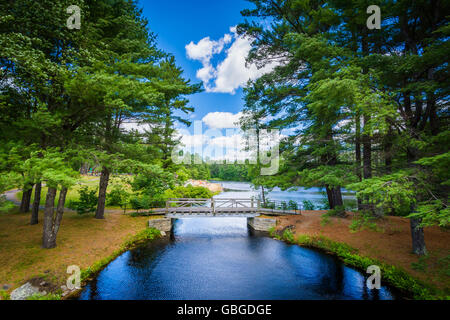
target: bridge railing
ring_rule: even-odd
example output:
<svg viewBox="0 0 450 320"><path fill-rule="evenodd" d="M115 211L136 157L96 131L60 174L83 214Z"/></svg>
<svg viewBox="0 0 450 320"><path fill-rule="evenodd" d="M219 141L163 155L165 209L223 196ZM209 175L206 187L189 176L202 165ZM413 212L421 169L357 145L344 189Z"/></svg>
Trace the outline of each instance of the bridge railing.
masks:
<svg viewBox="0 0 450 320"><path fill-rule="evenodd" d="M191 198L171 198L166 201L166 208L175 207L200 207L207 206L211 201L211 199Z"/></svg>
<svg viewBox="0 0 450 320"><path fill-rule="evenodd" d="M258 212L268 214L297 214L301 209L297 203L280 201L272 201L264 203L258 199L251 198L247 199L217 198L205 199L185 198L167 199L165 211L167 213L208 213L215 214L238 213L243 212L250 213L254 213Z"/></svg>

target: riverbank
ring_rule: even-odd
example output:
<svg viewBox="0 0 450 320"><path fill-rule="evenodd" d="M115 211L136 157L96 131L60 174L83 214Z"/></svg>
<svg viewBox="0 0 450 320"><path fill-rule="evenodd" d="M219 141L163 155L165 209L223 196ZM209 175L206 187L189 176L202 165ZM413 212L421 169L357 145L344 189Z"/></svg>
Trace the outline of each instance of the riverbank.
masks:
<svg viewBox="0 0 450 320"><path fill-rule="evenodd" d="M197 186L204 187L210 190L212 193L217 194L223 192L224 190L221 184L215 183L210 182L205 180L191 180L193 179L189 180L185 183L185 186L190 185L194 186L195 187Z"/></svg>
<svg viewBox="0 0 450 320"><path fill-rule="evenodd" d="M411 253L411 240L409 220L401 217L386 217L359 231L352 231L350 227L355 225L356 217L350 213L347 218L322 218L326 211L302 211L302 216L288 216L278 217L276 231L279 233L288 226L292 236L287 232L284 236L292 239L284 239L302 245L316 247L337 255L346 251L345 255L340 257L345 261L347 254L354 255L355 263L359 263L357 257L367 258L373 261L380 261L387 266L393 266L401 272L403 270L408 274L426 285L441 291L440 295L448 296L450 292L449 256L450 250L450 232L437 227L425 228L425 238L429 255L421 258ZM349 256L348 262L353 259Z"/></svg>
<svg viewBox="0 0 450 320"><path fill-rule="evenodd" d="M9 288L4 292L8 293L31 279L39 279L46 282L48 287L55 289L65 284L68 276L67 267L71 265L77 265L83 270L82 277L86 278L97 271L132 242L140 240L139 235L147 230L148 217L131 217L127 215L123 215L121 210L106 212L104 220L93 219L93 215L80 216L72 212L66 212L57 238L57 247L50 250L41 248L42 226L42 221L37 225L29 226L30 215L18 213L16 208L7 213L0 214L0 265L0 291L5 284ZM44 216L40 212L40 217Z"/></svg>

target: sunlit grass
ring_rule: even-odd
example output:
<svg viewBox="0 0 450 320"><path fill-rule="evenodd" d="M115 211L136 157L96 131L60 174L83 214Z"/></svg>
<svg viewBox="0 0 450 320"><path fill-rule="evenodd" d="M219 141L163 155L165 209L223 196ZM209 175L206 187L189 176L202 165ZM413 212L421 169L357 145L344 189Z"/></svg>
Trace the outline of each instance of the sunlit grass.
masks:
<svg viewBox="0 0 450 320"><path fill-rule="evenodd" d="M69 190L66 197L66 206L71 201L77 201L79 197L79 190L83 187L87 186L90 189L98 189L100 178L99 176L88 176L82 175L76 185L72 186ZM132 189L128 180L131 178L128 176L111 176L109 182L108 187L108 191L112 190L116 185L120 185L128 192L132 193ZM47 193L47 188L44 186L42 187L40 203L41 206L45 205ZM55 207L58 201L60 192L58 191L55 198ZM17 198L20 200L22 197L22 191L17 192ZM108 206L108 208L113 209L120 209L119 207L113 206ZM31 203L33 203L34 199L34 189L31 199Z"/></svg>

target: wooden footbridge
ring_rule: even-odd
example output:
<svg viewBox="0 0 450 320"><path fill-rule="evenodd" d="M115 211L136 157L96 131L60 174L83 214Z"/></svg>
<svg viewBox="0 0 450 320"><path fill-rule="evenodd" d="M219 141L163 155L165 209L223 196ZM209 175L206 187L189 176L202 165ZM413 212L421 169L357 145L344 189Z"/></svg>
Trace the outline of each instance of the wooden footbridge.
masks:
<svg viewBox="0 0 450 320"><path fill-rule="evenodd" d="M301 210L291 210L278 207L273 209L265 208L261 205L261 201L253 199L238 199L220 198L202 199L180 198L166 200L166 207L159 209L153 209L152 214L164 214L168 217L173 218L193 216L222 217L230 216L249 217L255 217L262 214L269 215L288 215L299 214Z"/></svg>

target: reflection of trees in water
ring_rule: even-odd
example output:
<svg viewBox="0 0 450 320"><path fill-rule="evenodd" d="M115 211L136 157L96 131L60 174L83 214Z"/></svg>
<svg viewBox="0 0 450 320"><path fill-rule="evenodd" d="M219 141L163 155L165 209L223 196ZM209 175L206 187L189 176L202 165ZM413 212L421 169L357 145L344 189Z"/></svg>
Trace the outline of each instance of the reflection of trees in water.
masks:
<svg viewBox="0 0 450 320"><path fill-rule="evenodd" d="M94 300L98 299L97 284L98 281L96 276L96 278L89 283L90 290L89 294L89 298L90 300Z"/></svg>
<svg viewBox="0 0 450 320"><path fill-rule="evenodd" d="M326 263L321 270L322 272L322 276L320 280L320 290L325 294L331 296L332 299L336 296L341 296L343 292L345 285L344 280L345 282L344 273L344 265L335 259L330 257L329 259L323 260L327 262Z"/></svg>
<svg viewBox="0 0 450 320"><path fill-rule="evenodd" d="M165 240L155 240L145 246L131 250L129 253L127 261L127 265L133 268L138 269L145 269L148 271L149 268L153 268L156 264L158 259L157 258L161 256L161 251L165 251L164 250L169 243Z"/></svg>
<svg viewBox="0 0 450 320"><path fill-rule="evenodd" d="M364 282L363 287L362 298L365 300L380 300L380 290L376 289L369 289L366 282L368 278L369 277L364 277Z"/></svg>

